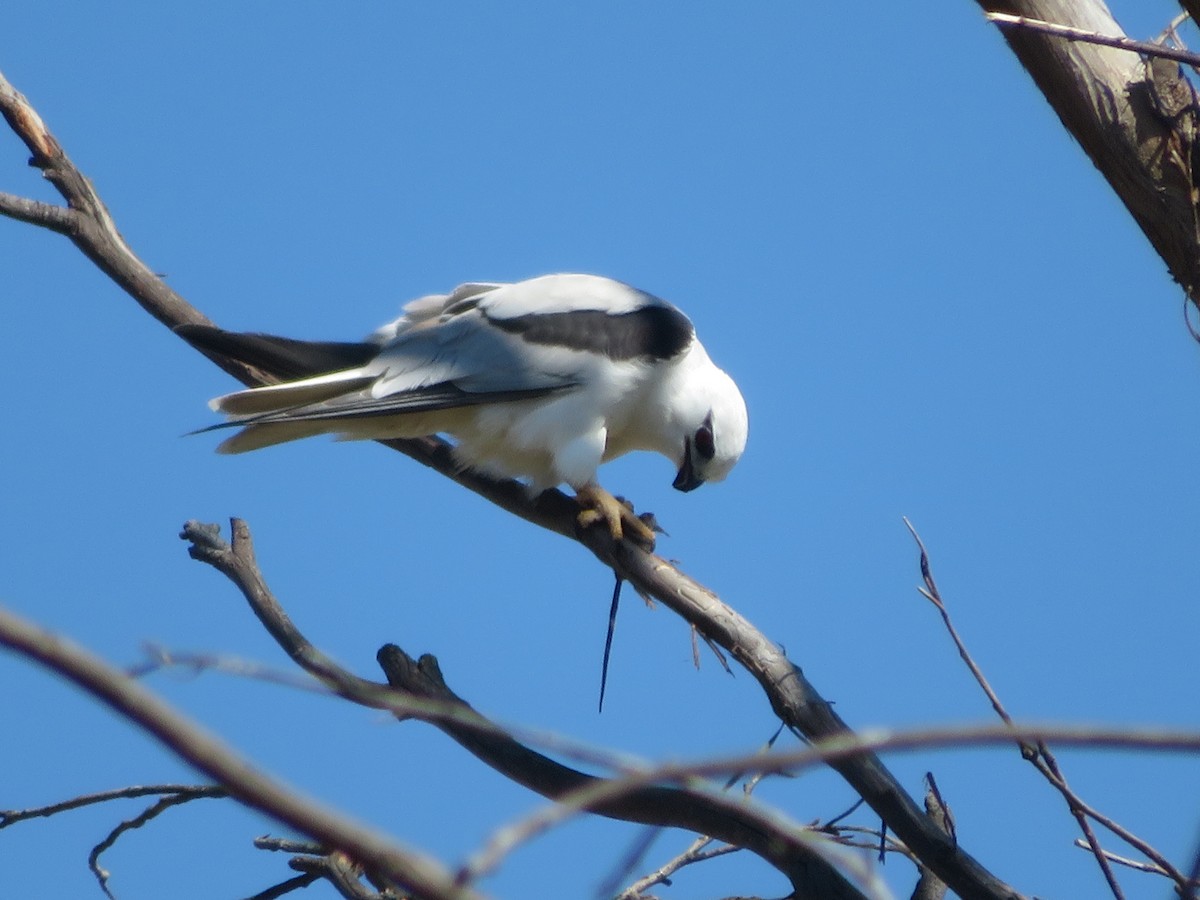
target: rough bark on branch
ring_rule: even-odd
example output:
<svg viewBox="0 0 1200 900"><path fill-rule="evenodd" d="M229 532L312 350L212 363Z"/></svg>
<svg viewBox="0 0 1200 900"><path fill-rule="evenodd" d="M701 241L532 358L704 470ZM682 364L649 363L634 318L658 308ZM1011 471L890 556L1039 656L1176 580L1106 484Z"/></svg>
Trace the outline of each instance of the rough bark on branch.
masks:
<svg viewBox="0 0 1200 900"><path fill-rule="evenodd" d="M1001 27L1005 39L1066 127L1110 184L1193 304L1200 304L1200 216L1197 187L1200 164L1200 114L1195 93L1177 63L1161 59L1146 60L1125 50L1072 41L1012 26ZM986 11L1027 17L1112 36L1125 35L1102 0L975 0ZM1198 5L1198 0L1189 0L1184 6Z"/></svg>

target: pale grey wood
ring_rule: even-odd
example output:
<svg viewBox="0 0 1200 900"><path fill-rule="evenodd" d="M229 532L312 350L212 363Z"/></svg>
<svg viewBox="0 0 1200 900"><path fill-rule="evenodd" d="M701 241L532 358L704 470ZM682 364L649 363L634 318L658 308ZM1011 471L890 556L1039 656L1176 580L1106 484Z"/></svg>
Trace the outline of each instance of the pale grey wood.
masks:
<svg viewBox="0 0 1200 900"><path fill-rule="evenodd" d="M1030 32L1016 27L1003 27L1003 36L1064 124L1115 191L1193 303L1200 283L1200 217L1197 213L1198 125L1196 97L1177 64L1163 59L1145 60L1137 53ZM1023 16L1113 36L1125 35L1102 0L976 0L987 11Z"/></svg>

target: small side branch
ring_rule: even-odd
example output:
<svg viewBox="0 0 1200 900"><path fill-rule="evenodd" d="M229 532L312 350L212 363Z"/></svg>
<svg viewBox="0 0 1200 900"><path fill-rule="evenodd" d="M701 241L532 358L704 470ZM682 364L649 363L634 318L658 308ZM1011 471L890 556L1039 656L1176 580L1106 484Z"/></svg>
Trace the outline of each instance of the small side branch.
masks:
<svg viewBox="0 0 1200 900"><path fill-rule="evenodd" d="M76 219L70 209L3 192L0 192L0 215L19 221L45 228L66 235L70 235Z"/></svg>
<svg viewBox="0 0 1200 900"><path fill-rule="evenodd" d="M1157 43L1136 40L1123 36L1112 36L1023 16L996 12L986 12L985 16L990 21L1004 28L1021 28L1032 32L1059 37L1066 40L1094 44L1133 52L1149 57L1168 59L1200 68L1200 55L1184 50Z"/></svg>
<svg viewBox="0 0 1200 900"><path fill-rule="evenodd" d="M120 837L128 831L140 828L169 809L198 799L227 797L229 792L217 787L202 787L194 789L186 789L172 793L162 797L135 817L122 822L116 827L98 844L93 848L88 858L88 866L96 878L103 893L111 900L117 900L108 888L109 872L100 866L100 857L117 842Z"/></svg>
<svg viewBox="0 0 1200 900"><path fill-rule="evenodd" d="M22 810L0 810L0 830L20 822L35 818L52 816L64 812L114 800L139 798L147 796L186 795L192 798L207 797L225 797L229 794L219 786L207 785L160 784L156 785L136 785L83 795L53 804Z"/></svg>

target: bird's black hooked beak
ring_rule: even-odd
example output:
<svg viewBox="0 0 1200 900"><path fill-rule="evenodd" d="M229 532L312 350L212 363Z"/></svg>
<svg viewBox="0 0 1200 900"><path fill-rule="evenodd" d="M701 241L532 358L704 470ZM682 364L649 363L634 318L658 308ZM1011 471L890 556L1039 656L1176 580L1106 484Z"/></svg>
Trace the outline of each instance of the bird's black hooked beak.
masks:
<svg viewBox="0 0 1200 900"><path fill-rule="evenodd" d="M689 436L685 441L683 460L672 486L676 489L683 492L689 492L699 487L705 481L696 475L693 462L692 442Z"/></svg>

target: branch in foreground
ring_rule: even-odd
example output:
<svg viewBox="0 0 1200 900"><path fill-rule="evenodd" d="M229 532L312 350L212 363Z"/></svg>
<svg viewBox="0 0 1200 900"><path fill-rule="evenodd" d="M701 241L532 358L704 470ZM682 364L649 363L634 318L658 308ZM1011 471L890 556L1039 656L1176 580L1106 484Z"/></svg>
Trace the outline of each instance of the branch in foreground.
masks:
<svg viewBox="0 0 1200 900"><path fill-rule="evenodd" d="M381 877L408 888L414 895L439 900L466 900L479 895L459 885L437 861L381 838L378 834L331 811L273 781L123 673L79 647L37 627L6 610L0 609L0 644L61 675L158 740L172 752L226 788L235 799L324 844L340 848Z"/></svg>
<svg viewBox="0 0 1200 900"><path fill-rule="evenodd" d="M782 652L750 623L712 593L666 561L627 542L614 543L602 527L577 533L578 505L558 491L548 491L531 501L522 485L512 481L495 481L458 468L448 443L435 437L383 442L520 517L562 535L575 538L635 588L660 600L698 629L706 638L728 651L757 679L776 713L789 726L814 741L849 734L848 726ZM151 315L169 327L211 323L156 276L127 246L91 183L75 167L29 103L0 74L0 112L33 154L32 164L43 171L75 215L69 235L73 242ZM961 896L998 898L1016 896L1016 892L938 830L879 759L866 753L839 759L834 767L926 865ZM275 376L224 358L213 360L245 385L273 383Z"/></svg>

